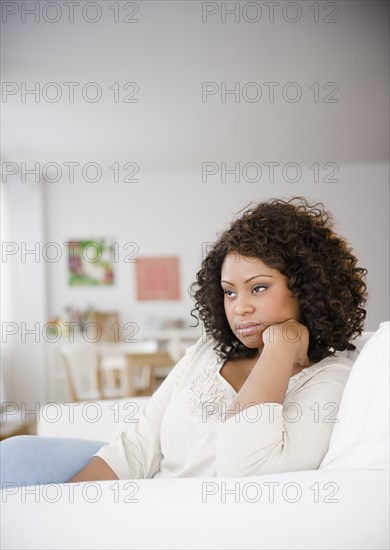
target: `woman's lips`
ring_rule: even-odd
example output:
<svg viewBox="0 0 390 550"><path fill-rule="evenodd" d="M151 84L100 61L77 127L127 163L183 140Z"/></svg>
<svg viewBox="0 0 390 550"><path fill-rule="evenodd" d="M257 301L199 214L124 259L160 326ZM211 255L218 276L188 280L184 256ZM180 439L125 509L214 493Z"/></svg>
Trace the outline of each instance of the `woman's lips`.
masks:
<svg viewBox="0 0 390 550"><path fill-rule="evenodd" d="M250 324L246 325L242 324L237 326L237 332L242 336L247 336L255 333L259 330L260 324Z"/></svg>

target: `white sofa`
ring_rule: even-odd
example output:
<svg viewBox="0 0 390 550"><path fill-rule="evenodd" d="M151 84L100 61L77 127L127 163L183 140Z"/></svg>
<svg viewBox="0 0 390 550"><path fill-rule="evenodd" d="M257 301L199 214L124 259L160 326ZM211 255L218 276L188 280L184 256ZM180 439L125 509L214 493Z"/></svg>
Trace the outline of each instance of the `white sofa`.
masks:
<svg viewBox="0 0 390 550"><path fill-rule="evenodd" d="M156 549L201 549L389 549L388 447L389 443L389 322L385 322L373 335L366 333L357 343L359 354L346 385L327 454L318 470L306 471L242 478L186 478L115 481L35 486L34 493L28 494L26 487L2 496L2 549ZM76 404L48 405L42 409L38 435L80 437L97 440L110 440L136 418L148 398Z"/></svg>

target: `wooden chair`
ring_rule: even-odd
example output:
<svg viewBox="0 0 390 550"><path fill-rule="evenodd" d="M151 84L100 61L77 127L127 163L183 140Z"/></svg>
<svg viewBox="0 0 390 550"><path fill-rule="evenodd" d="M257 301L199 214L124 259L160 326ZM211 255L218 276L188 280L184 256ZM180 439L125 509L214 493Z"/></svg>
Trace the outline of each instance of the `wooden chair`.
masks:
<svg viewBox="0 0 390 550"><path fill-rule="evenodd" d="M151 395L151 389L153 386L153 377L154 359L158 351L158 344L157 340L150 339L144 341L128 344L113 344L103 343L98 346L99 352L99 357L98 357L101 376L106 379L110 379L111 385L115 385L117 378L121 378L123 386L125 389L126 396ZM157 355L160 359L162 355Z"/></svg>
<svg viewBox="0 0 390 550"><path fill-rule="evenodd" d="M62 346L61 351L72 401L84 401L102 399L108 399L141 395L151 395L154 386L153 369L157 366L172 366L172 359L164 352L157 352L158 341L147 341L129 345L113 344L106 343L100 344L87 343Z"/></svg>
<svg viewBox="0 0 390 550"><path fill-rule="evenodd" d="M128 383L126 377L119 386L111 383L111 380L105 378L102 373L101 362L98 349L94 344L86 344L84 345L61 346L61 353L62 355L71 397L72 401L85 401L99 399L126 397Z"/></svg>

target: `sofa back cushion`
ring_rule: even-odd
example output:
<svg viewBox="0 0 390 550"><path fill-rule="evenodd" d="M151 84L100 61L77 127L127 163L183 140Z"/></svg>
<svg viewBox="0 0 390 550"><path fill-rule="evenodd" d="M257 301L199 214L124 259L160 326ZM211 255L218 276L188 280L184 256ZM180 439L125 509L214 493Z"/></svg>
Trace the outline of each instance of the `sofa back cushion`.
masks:
<svg viewBox="0 0 390 550"><path fill-rule="evenodd" d="M320 469L386 469L389 463L389 340L390 322L382 322L377 330L364 345L353 366L342 396L338 414L338 420L333 429L328 451L320 465Z"/></svg>

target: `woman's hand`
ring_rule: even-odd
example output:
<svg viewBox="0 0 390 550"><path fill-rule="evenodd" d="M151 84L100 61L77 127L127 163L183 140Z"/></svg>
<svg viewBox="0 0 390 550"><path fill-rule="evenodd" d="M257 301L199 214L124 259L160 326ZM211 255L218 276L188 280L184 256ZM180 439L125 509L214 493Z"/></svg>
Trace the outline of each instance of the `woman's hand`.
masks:
<svg viewBox="0 0 390 550"><path fill-rule="evenodd" d="M278 403L283 405L291 376L304 367L308 366L308 358L309 332L306 326L293 319L289 319L284 322L267 326L262 335L263 345L259 358L238 393L229 411L225 414L225 419L253 404L272 403Z"/></svg>
<svg viewBox="0 0 390 550"><path fill-rule="evenodd" d="M283 349L287 352L292 354L294 359L294 364L298 364L301 368L307 366L309 362L308 354L309 338L309 332L306 326L293 319L289 319L282 323L274 324L267 327L264 331L262 336L264 345L267 350L276 349L280 350Z"/></svg>

